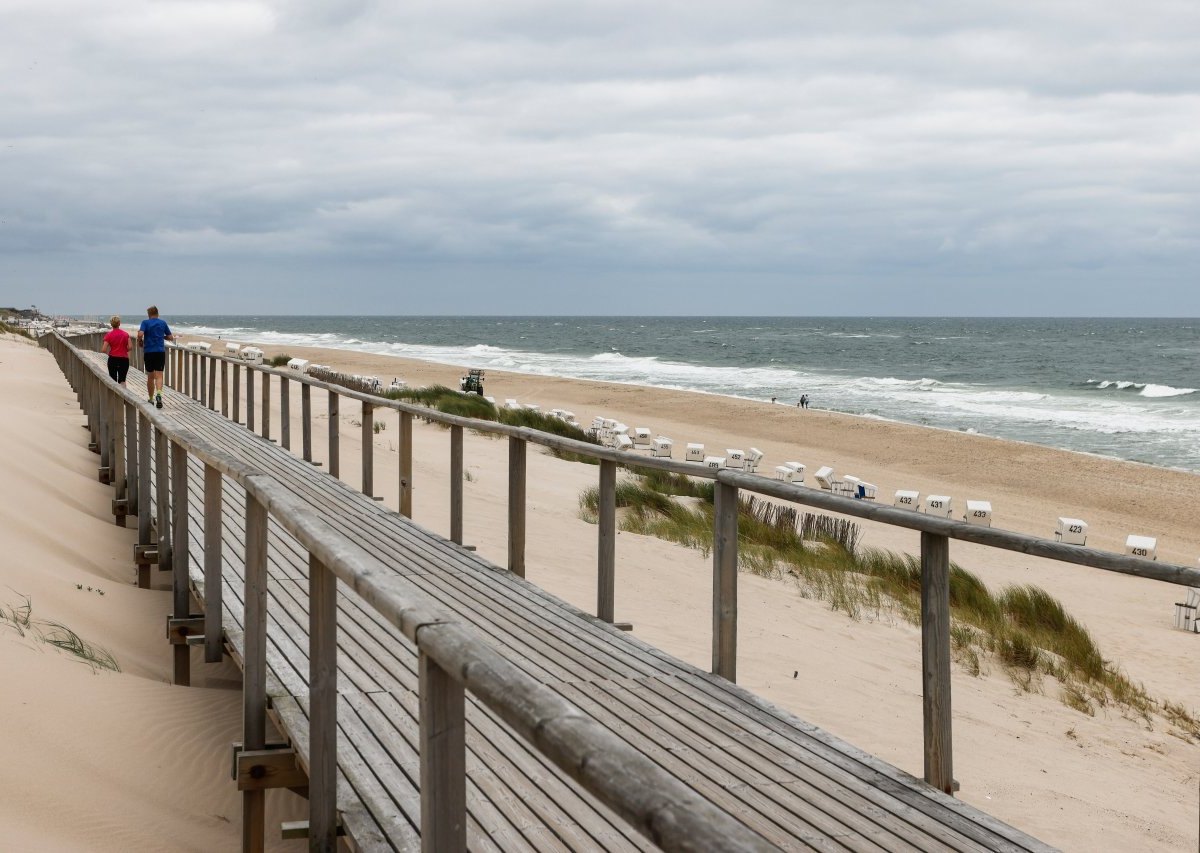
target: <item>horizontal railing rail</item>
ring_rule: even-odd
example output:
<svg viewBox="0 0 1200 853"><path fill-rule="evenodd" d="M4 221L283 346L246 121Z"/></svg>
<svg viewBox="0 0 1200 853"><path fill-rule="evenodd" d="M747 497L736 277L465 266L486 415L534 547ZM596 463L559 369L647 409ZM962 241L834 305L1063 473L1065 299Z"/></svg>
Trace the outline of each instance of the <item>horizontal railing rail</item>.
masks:
<svg viewBox="0 0 1200 853"><path fill-rule="evenodd" d="M246 492L243 750L265 749L267 518L271 517L310 554L310 622L309 833L311 849L336 849L336 634L334 604L338 579L401 631L419 652L421 835L425 850L463 850L466 842L464 690L471 693L556 766L657 845L669 850L733 849L766 850L774 847L517 667L478 634L328 524L286 486L216 446L112 380L96 361L84 357L73 343L57 335L43 338L79 395L104 464L127 458L136 460L127 468L108 464L108 476L123 496L131 479L140 483L139 547L150 549L149 436L154 435L158 505L157 560L172 560L176 619L189 619L187 470L189 456L205 466L205 600L217 610L205 612L206 647L220 632L221 540L209 538L209 528L221 529L221 478L237 482ZM244 791L245 848L261 850L264 813L262 789ZM188 665L176 655L176 681ZM79 341L94 346L93 335ZM124 429L132 419L137 430Z"/></svg>

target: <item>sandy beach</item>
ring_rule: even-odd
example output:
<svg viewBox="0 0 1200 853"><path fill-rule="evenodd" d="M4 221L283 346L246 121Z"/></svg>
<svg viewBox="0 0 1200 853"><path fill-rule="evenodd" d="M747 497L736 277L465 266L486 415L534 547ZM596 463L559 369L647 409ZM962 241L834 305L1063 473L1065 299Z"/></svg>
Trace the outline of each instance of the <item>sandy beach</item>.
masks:
<svg viewBox="0 0 1200 853"><path fill-rule="evenodd" d="M238 674L232 666L194 666L198 688L168 687L169 650L161 635L169 593L132 587L131 532L113 526L72 394L50 356L26 343L5 341L0 349L6 406L0 424L10 455L4 483L24 500L0 510L8 551L4 605L31 595L35 616L61 621L112 652L123 671L97 673L0 627L0 666L21 691L5 690L0 705L6 730L31 732L11 747L25 773L5 775L0 833L57 849L233 849L241 811L227 772L228 742L238 737ZM496 398L570 409L584 422L599 414L712 448L756 446L765 452L764 469L795 458L813 470L825 464L877 484L883 501L899 487L992 501L997 526L1049 537L1060 514L1088 520L1090 546L1119 551L1128 533L1156 536L1162 560L1195 566L1200 542L1194 523L1200 476L976 436L710 395L489 371L485 391ZM1022 693L997 663L985 663L981 676L954 670L955 773L963 800L1067 850L1196 849L1199 748L1156 716L1150 723L1108 706L1089 716L1063 705L1053 683ZM739 684L917 776L921 776L920 630L887 611L854 620L802 594L795 584L743 573L739 582ZM950 556L993 587L1034 582L1056 596L1095 636L1104 654L1156 697L1200 710L1199 636L1172 630L1173 604L1184 592L1168 585L953 542ZM617 542L616 618L633 623L636 635L701 668L710 666L711 560L696 550L623 532ZM578 495L595 482L596 469L532 451L528 461L527 577L585 610L595 607L596 528L579 518ZM494 562L505 562L507 463L503 443L468 433L465 442L466 541ZM449 527L448 432L419 422L414 434L414 520L444 535ZM286 347L288 353L356 373L457 387L461 368L351 352ZM376 441L376 487L388 506L397 506L396 415L384 411ZM341 410L342 477L357 483L360 433L357 406L346 403ZM867 524L864 546L915 552L918 534ZM314 455L324 460L324 414L314 427ZM92 844L96 826L111 827L112 848ZM76 588L103 586L104 597Z"/></svg>

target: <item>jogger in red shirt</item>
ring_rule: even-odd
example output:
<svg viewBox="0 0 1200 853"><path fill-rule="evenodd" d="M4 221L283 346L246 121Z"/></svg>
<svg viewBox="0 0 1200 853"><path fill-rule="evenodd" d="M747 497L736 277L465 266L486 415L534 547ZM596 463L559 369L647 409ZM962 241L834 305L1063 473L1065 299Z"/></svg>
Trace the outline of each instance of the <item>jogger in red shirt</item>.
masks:
<svg viewBox="0 0 1200 853"><path fill-rule="evenodd" d="M103 337L102 351L109 356L107 364L109 375L121 385L125 384L129 366L129 355L130 335L120 328L121 320L119 316L114 315L110 319L112 330Z"/></svg>

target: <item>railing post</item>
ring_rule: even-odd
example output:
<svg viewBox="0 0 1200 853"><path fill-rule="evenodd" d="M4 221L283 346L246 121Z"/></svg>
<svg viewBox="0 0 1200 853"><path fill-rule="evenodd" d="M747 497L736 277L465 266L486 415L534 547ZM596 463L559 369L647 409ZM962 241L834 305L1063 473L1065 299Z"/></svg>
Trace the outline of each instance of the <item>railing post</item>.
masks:
<svg viewBox="0 0 1200 853"><path fill-rule="evenodd" d="M172 582L174 619L187 619L190 615L188 512L189 499L188 476L188 460L186 448L171 442L171 477L174 483L173 506L173 527ZM173 683L182 686L190 686L190 647L184 642L176 642L173 647L174 657L174 672Z"/></svg>
<svg viewBox="0 0 1200 853"><path fill-rule="evenodd" d="M738 488L716 481L715 487L713 566L713 673L732 682L736 680L738 524Z"/></svg>
<svg viewBox="0 0 1200 853"><path fill-rule="evenodd" d="M413 498L413 415L409 412L403 410L400 414L399 445L399 513L408 518L412 518L413 512L412 504Z"/></svg>
<svg viewBox="0 0 1200 853"><path fill-rule="evenodd" d="M336 776L337 744L337 685L336 576L315 557L310 554L309 561L310 604L309 609L310 630L309 789L309 850L333 853L337 848Z"/></svg>
<svg viewBox="0 0 1200 853"><path fill-rule="evenodd" d="M947 536L921 532L922 683L923 689L924 777L926 782L947 794L953 794L951 686L951 647L949 591L949 540Z"/></svg>
<svg viewBox="0 0 1200 853"><path fill-rule="evenodd" d="M308 462L312 462L312 421L311 388L308 383L302 383L301 387L302 453L303 459Z"/></svg>
<svg viewBox="0 0 1200 853"><path fill-rule="evenodd" d="M99 453L100 443L98 425L99 420L95 405L94 383L98 380L89 372L84 375L81 385L81 399L86 418L86 424L90 437L89 449Z"/></svg>
<svg viewBox="0 0 1200 853"><path fill-rule="evenodd" d="M421 832L422 850L431 853L446 851L466 851L466 841L464 688L422 650L419 655L420 760Z"/></svg>
<svg viewBox="0 0 1200 853"><path fill-rule="evenodd" d="M333 477L340 477L340 451L339 447L340 431L339 395L331 390L328 394L328 470Z"/></svg>
<svg viewBox="0 0 1200 853"><path fill-rule="evenodd" d="M597 616L601 620L612 623L615 617L615 555L616 521L615 505L616 463L609 460L600 460L598 500L598 571Z"/></svg>
<svg viewBox="0 0 1200 853"><path fill-rule="evenodd" d="M246 411L246 426L249 431L254 432L255 416L254 375L254 369L247 363L246 370L245 395Z"/></svg>
<svg viewBox="0 0 1200 853"><path fill-rule="evenodd" d="M211 406L211 397L208 393L209 381L209 369L208 371L209 360L207 356L197 352L196 357L199 364L199 372L200 380L198 389L200 402L206 406Z"/></svg>
<svg viewBox="0 0 1200 853"><path fill-rule="evenodd" d="M290 404L290 380L285 376L280 376L280 404L281 410L280 441L282 448L291 450L291 427Z"/></svg>
<svg viewBox="0 0 1200 853"><path fill-rule="evenodd" d="M113 506L115 522L118 526L125 527L128 510L127 454L125 405L123 397L116 393L109 393L112 447L111 456L111 479L114 489L114 497Z"/></svg>
<svg viewBox="0 0 1200 853"><path fill-rule="evenodd" d="M271 374L263 370L261 382L261 433L262 437L269 440L270 436L271 406L270 404L271 390Z"/></svg>
<svg viewBox="0 0 1200 853"><path fill-rule="evenodd" d="M156 508L158 568L163 571L170 570L172 565L170 479L169 443L165 434L159 429L155 427L155 454Z"/></svg>
<svg viewBox="0 0 1200 853"><path fill-rule="evenodd" d="M151 440L152 431L149 418L144 415L138 414L138 450L139 462L138 467L139 489L138 524L138 541L135 547L135 563L137 567L137 582L139 588L150 588L150 564L144 552L151 547L153 504L154 498L152 493Z"/></svg>
<svg viewBox="0 0 1200 853"><path fill-rule="evenodd" d="M361 421L362 465L362 493L368 496L373 496L373 455L374 443L373 436L374 414L374 406L364 400L362 404Z"/></svg>
<svg viewBox="0 0 1200 853"><path fill-rule="evenodd" d="M222 550L223 521L222 516L222 473L216 468L206 463L204 481L204 565L205 587L205 661L211 663L219 663L223 659Z"/></svg>
<svg viewBox="0 0 1200 853"><path fill-rule="evenodd" d="M525 577L526 511L526 440L510 436L509 441L508 523L508 569L519 577Z"/></svg>
<svg viewBox="0 0 1200 853"><path fill-rule="evenodd" d="M97 442L100 458L100 466L98 470L98 478L101 483L108 484L112 482L111 441L111 418L109 412L110 407L107 393L97 377L95 381L95 401L97 429Z"/></svg>
<svg viewBox="0 0 1200 853"><path fill-rule="evenodd" d="M236 362L232 364L233 381L232 390L232 419L239 424L241 420L241 365Z"/></svg>
<svg viewBox="0 0 1200 853"><path fill-rule="evenodd" d="M222 357L220 369L221 375L221 413L223 417L229 418L229 363Z"/></svg>
<svg viewBox="0 0 1200 853"><path fill-rule="evenodd" d="M206 398L207 407L211 410L216 410L216 389L217 367L217 360L209 356L205 356L205 360L208 370L207 399Z"/></svg>
<svg viewBox="0 0 1200 853"><path fill-rule="evenodd" d="M122 400L121 406L123 410L125 420L126 464L126 515L136 515L139 510L140 484L138 446L138 421L136 408Z"/></svg>
<svg viewBox="0 0 1200 853"><path fill-rule="evenodd" d="M199 354L193 351L188 351L187 356L190 363L189 380L189 394L193 400L199 400L200 395L199 380L198 382L200 362L201 360Z"/></svg>
<svg viewBox="0 0 1200 853"><path fill-rule="evenodd" d="M463 511L464 507L463 464L463 428L458 425L452 425L450 431L450 540L457 544L463 544Z"/></svg>
<svg viewBox="0 0 1200 853"><path fill-rule="evenodd" d="M246 497L246 524L244 601L243 724L243 749L248 751L264 749L266 744L266 640L267 618L267 513L265 507L248 491ZM265 790L245 790L243 794L243 851L260 851L264 848L265 818Z"/></svg>

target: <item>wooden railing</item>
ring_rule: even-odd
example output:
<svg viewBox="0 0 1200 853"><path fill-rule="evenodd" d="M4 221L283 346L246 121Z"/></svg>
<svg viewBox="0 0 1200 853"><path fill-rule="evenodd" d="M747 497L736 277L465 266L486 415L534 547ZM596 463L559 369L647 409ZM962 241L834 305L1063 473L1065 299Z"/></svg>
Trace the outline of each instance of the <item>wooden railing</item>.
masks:
<svg viewBox="0 0 1200 853"><path fill-rule="evenodd" d="M172 571L176 683L188 683L189 653L185 628L199 621L189 611L187 473L190 456L204 465L205 610L202 629L207 662L222 660L221 495L224 477L245 489L243 755L266 749L267 601L268 516L290 533L309 554L309 849L333 852L337 843L336 785L336 590L340 580L406 636L419 654L419 739L422 848L434 852L466 849L465 691L469 691L542 754L640 832L665 849L773 849L762 838L719 809L506 659L477 633L408 585L397 584L394 572L331 527L278 481L216 447L112 380L97 361L83 357L75 344L96 346L93 335L74 341L49 335L42 338L78 394L101 465L100 478L115 487L114 512L122 522L131 513L138 518L137 559L151 559ZM244 849L261 849L265 819L264 790L243 791ZM206 390L198 360L180 360L177 349L169 367L177 380L185 367L191 369L187 394ZM157 537L152 541L151 493L156 501Z"/></svg>
<svg viewBox="0 0 1200 853"><path fill-rule="evenodd" d="M715 470L687 462L640 456L535 430L457 416L320 381L293 370L253 365L220 355L171 346L170 383L213 409L216 403L212 386L196 385L197 363L209 362L233 370L235 419L240 371L246 369L247 428L252 429L253 372L261 375L265 395L272 377L279 381L281 400L288 401L291 382L299 383L303 392L302 427L305 437L304 459L311 461L308 439L312 432L310 390L315 387L329 394L329 473L340 475L338 415L341 399L354 400L362 406L362 469L364 490L374 489L373 443L370 431L377 408L400 412L399 512L412 517L412 418L416 416L450 427L450 539L463 542L462 429L509 438L508 569L523 577L525 572L526 486L526 446L532 443L599 461L597 596L596 616L610 622L614 620L615 581L615 476L617 466L662 470L716 481L713 556L712 639L712 672L735 682L737 666L737 597L738 503L741 490L844 515L920 531L924 779L947 794L953 792L949 543L952 539L1185 586L1200 586L1200 570L1073 545L1005 530L974 525L840 496L733 470ZM220 406L226 411L226 390L222 383Z"/></svg>
<svg viewBox="0 0 1200 853"><path fill-rule="evenodd" d="M737 625L738 505L741 490L844 515L920 531L921 535L921 592L924 779L942 792L953 793L949 544L952 539L1185 586L1200 586L1200 570L1071 545L1010 531L978 526L844 497L743 472L710 469L691 463L659 458L631 457L628 453L527 428L455 416L316 380L292 370L253 365L220 355L171 346L166 379L173 387L215 410L218 403L214 384L200 381L206 363L210 378L219 364L222 377L219 406L223 414L230 410L226 369L232 371L233 417L238 419L242 369L247 371L246 389L247 427L254 430L254 373L260 374L264 394L269 396L272 379L278 381L281 404L287 407L293 381L302 387L303 458L311 462L311 388L328 393L328 471L336 476L340 473L338 415L342 398L362 405L363 442L361 462L364 488L374 490L375 470L370 429L376 409L394 409L400 416L399 512L412 517L412 418L416 416L450 427L451 483L449 511L451 538L461 544L463 535L462 475L464 429L509 438L508 569L524 577L526 513L526 447L532 443L599 461L597 616L612 623L615 597L615 474L618 466L661 470L715 481L712 620L712 673L736 681ZM270 438L268 424L264 422L262 434Z"/></svg>

